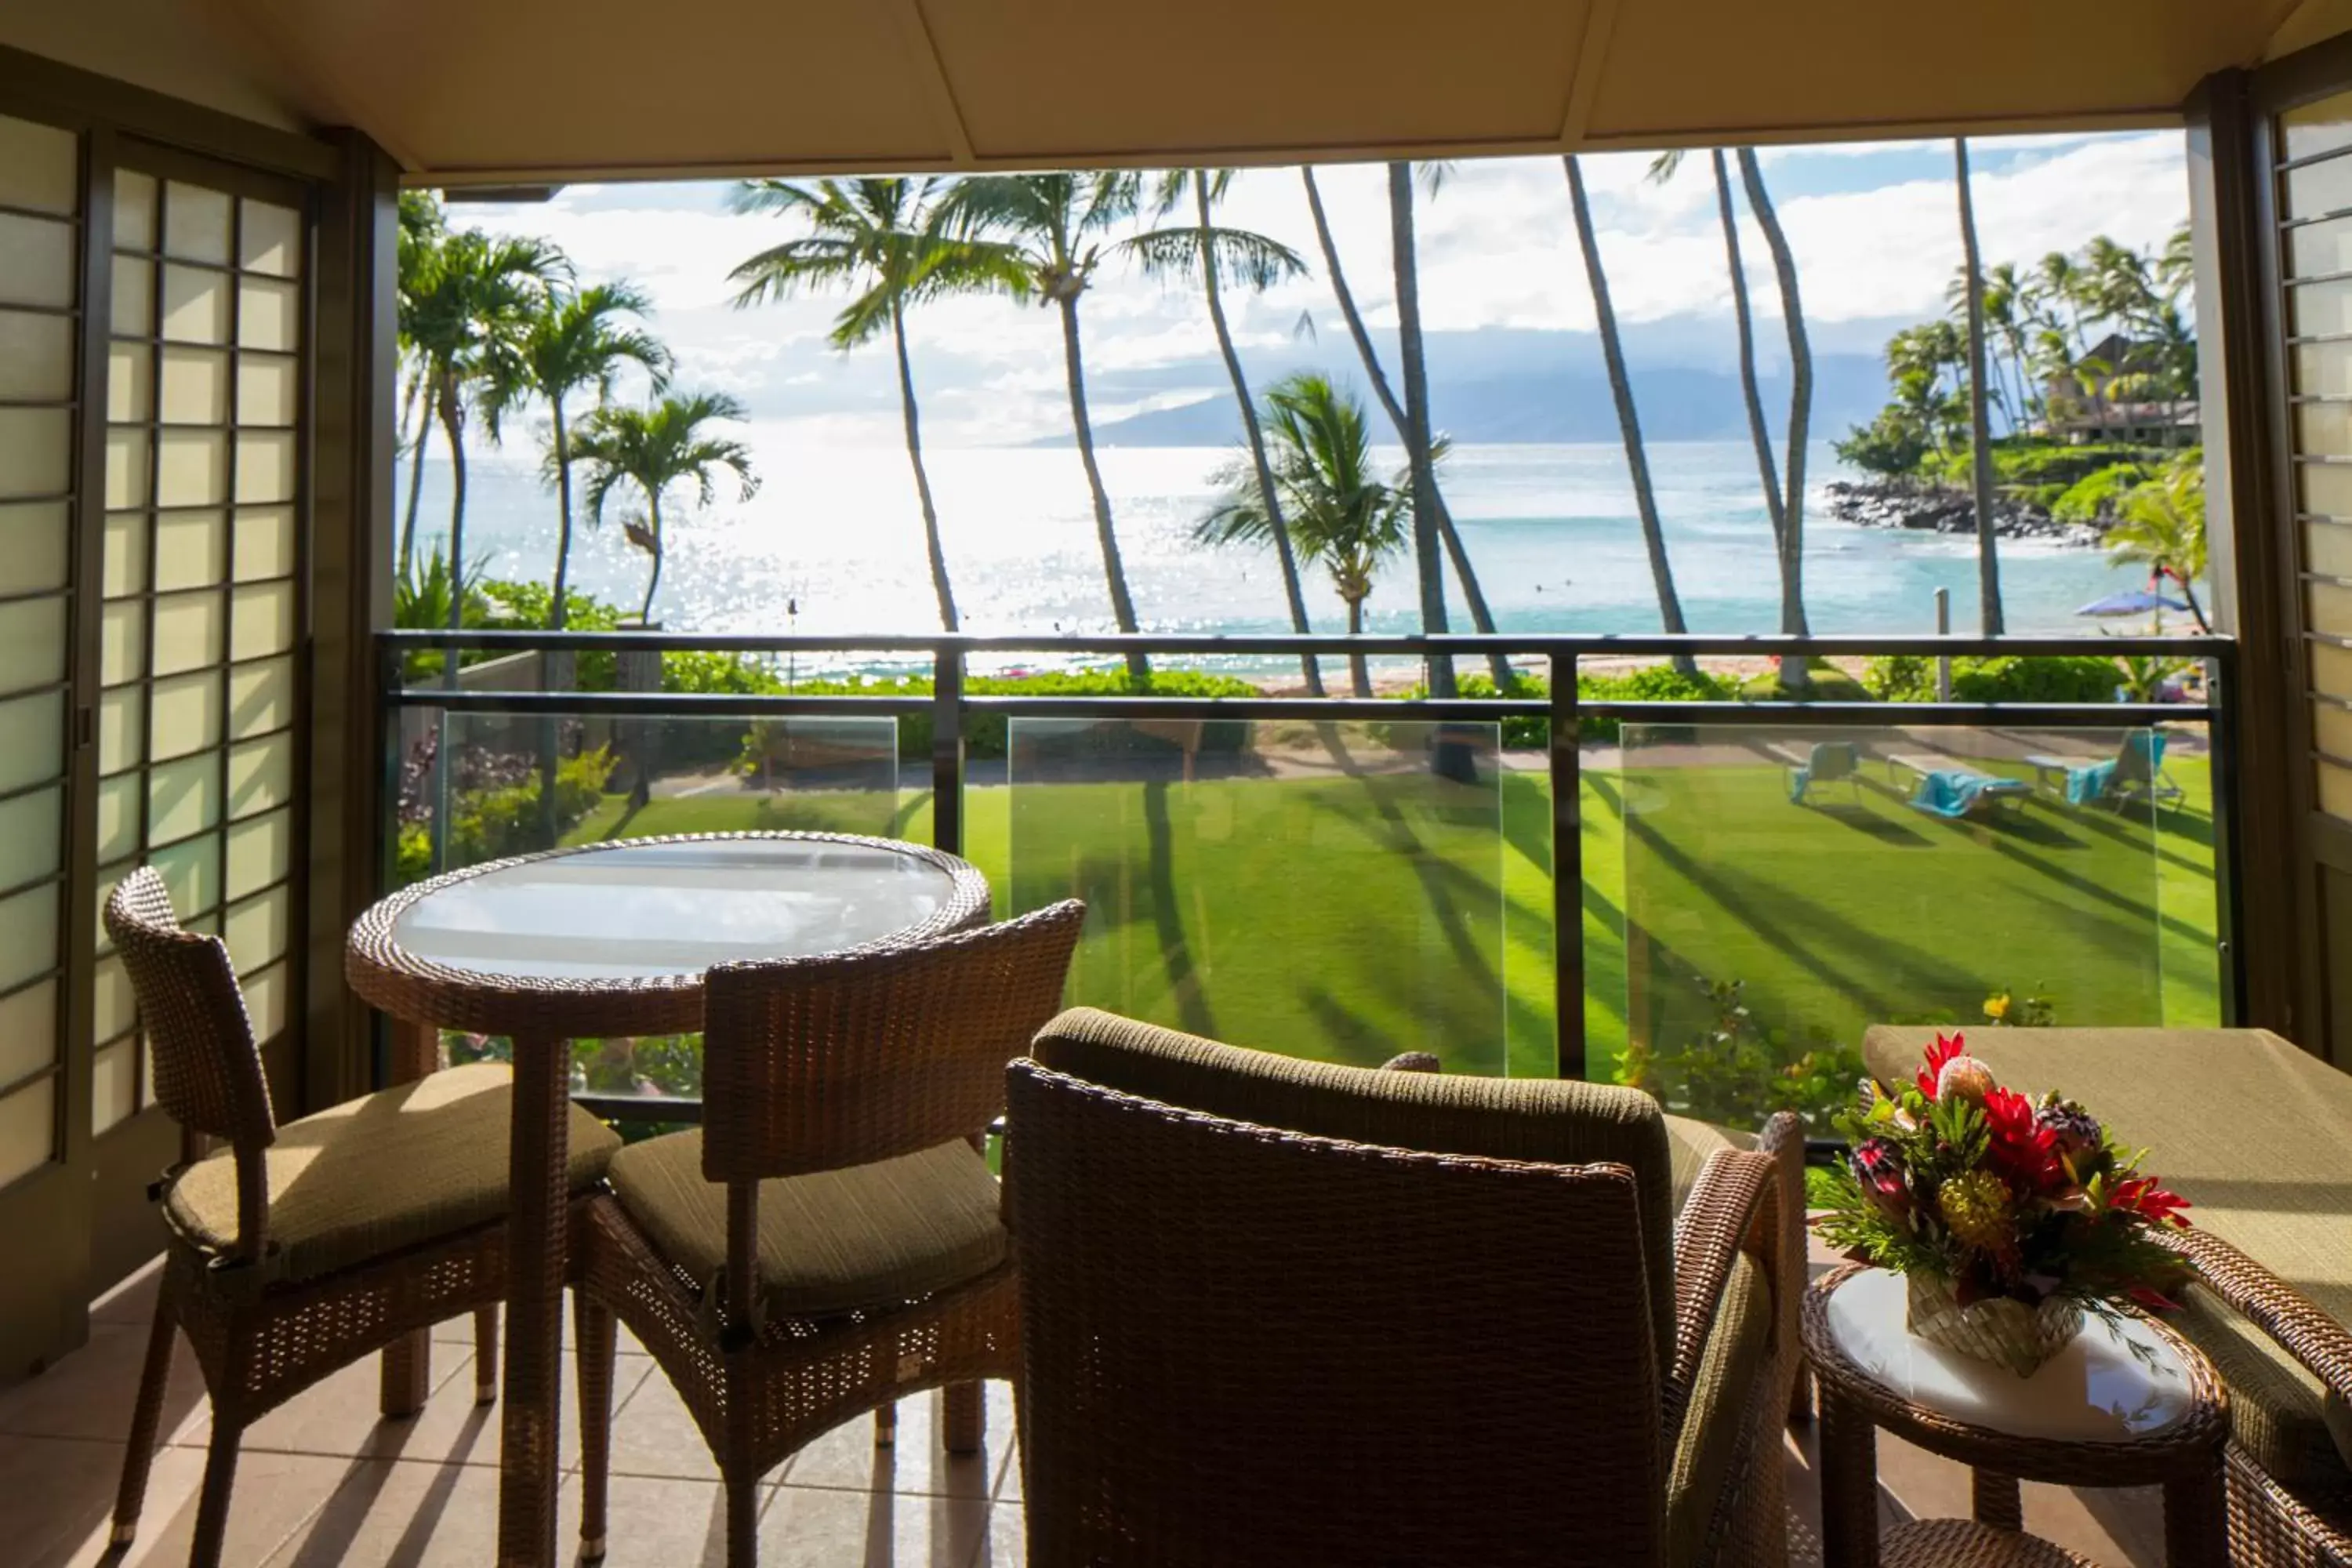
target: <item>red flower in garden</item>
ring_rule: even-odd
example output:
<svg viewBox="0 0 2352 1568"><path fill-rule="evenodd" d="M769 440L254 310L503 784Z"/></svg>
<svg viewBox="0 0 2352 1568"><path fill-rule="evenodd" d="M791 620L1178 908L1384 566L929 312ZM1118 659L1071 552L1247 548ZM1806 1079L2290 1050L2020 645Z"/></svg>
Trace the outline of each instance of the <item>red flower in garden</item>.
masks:
<svg viewBox="0 0 2352 1568"><path fill-rule="evenodd" d="M1938 1076L1946 1062L1965 1053L1964 1035L1957 1034L1947 1037L1938 1031L1935 1042L1926 1052L1925 1066L1916 1081L1923 1095L1931 1101L1937 1099Z"/></svg>
<svg viewBox="0 0 2352 1568"><path fill-rule="evenodd" d="M2187 1200L2159 1185L2155 1177L2131 1176L2116 1183L2110 1194L2110 1207L2137 1213L2153 1225L2170 1225L2185 1227L2189 1224L2179 1212L2190 1205Z"/></svg>

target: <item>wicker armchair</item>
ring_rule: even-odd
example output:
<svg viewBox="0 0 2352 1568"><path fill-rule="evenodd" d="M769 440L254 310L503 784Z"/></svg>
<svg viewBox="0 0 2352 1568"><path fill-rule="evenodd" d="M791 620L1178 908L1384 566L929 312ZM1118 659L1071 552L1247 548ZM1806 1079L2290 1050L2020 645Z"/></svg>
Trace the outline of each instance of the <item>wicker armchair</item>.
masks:
<svg viewBox="0 0 2352 1568"><path fill-rule="evenodd" d="M179 927L161 878L142 867L110 894L103 918L131 979L152 1053L155 1098L183 1128L182 1161L158 1187L170 1240L133 1418L112 1531L118 1547L133 1539L153 1452L175 1327L190 1338L213 1405L212 1432L190 1560L193 1568L218 1563L242 1431L256 1419L345 1364L383 1350L387 1394L408 1379L394 1361L416 1352L411 1336L446 1318L474 1310L479 1333L495 1334L494 1305L505 1293L508 1069L485 1064L446 1071L282 1125L277 1122L241 994L223 942ZM573 1112L569 1176L575 1194L595 1183L619 1140L586 1112ZM205 1155L205 1140L226 1139L228 1148ZM496 1365L494 1341L484 1341L484 1366Z"/></svg>
<svg viewBox="0 0 2352 1568"><path fill-rule="evenodd" d="M1781 1563L1787 1550L1779 1435L1794 1377L1778 1310L1804 1282L1785 1274L1791 1225L1771 1155L1727 1148L1711 1154L1678 1218L1672 1215L1668 1136L1656 1102L1637 1092L1564 1080L1498 1080L1343 1068L1238 1049L1081 1009L1056 1019L1010 1072L1005 1196L1023 1303L1019 1423L1032 1564L1414 1563Z"/></svg>
<svg viewBox="0 0 2352 1568"><path fill-rule="evenodd" d="M611 1194L591 1204L580 1249L583 1522L582 1556L600 1558L604 1548L614 1314L628 1324L677 1387L708 1442L726 1482L730 1568L756 1562L757 1485L763 1475L824 1430L926 1388L948 1388L944 1439L951 1452L977 1448L983 1423L978 1380L1017 1372L1016 1302L996 1183L981 1152L982 1136L1003 1110L1003 1069L1058 1005L1086 909L1069 900L1012 921L918 945L871 947L845 955L717 966L706 979L704 1125L627 1147L611 1163Z"/></svg>

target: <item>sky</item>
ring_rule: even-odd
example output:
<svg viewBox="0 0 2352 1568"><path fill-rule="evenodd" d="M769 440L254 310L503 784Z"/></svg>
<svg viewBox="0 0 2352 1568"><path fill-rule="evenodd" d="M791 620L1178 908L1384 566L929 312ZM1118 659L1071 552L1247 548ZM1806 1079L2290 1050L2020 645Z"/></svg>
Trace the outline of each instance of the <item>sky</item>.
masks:
<svg viewBox="0 0 2352 1568"><path fill-rule="evenodd" d="M547 204L456 206L452 223L552 238L572 258L583 281L633 280L651 294L656 329L676 351L681 386L726 390L800 440L835 447L901 442L897 389L886 343L843 356L823 341L842 297L815 296L739 311L727 274L741 259L796 232L790 219L730 214L725 184L570 186ZM1939 313L1960 256L1949 142L1903 142L1765 150L1762 166L1798 262L1803 306L1817 352L1877 353L1892 327ZM1558 158L1463 162L1417 209L1422 311L1427 331L1591 331L1594 319ZM1613 154L1584 160L1601 249L1631 353L1662 363L1728 367L1737 348L1709 163L1698 153L1664 184L1647 178L1648 155ZM2104 233L2132 247L2156 247L2188 216L2182 135L2166 132L1980 139L1970 142L1978 225L1985 262L2028 261ZM1016 446L1068 431L1061 341L1055 313L993 297L928 304L909 322L926 443L945 447ZM1228 394L1197 289L1154 282L1117 257L1104 263L1082 305L1092 414L1097 425L1155 407ZM1244 358L1319 353L1339 366L1354 361L1324 273L1297 169L1247 171L1237 176L1219 219L1284 241L1310 264L1307 275L1227 305ZM1349 282L1388 353L1394 326L1385 170L1366 164L1323 167L1318 174ZM1742 246L1769 365L1780 334L1774 286L1763 237L1742 208ZM1590 338L1561 348L1593 355Z"/></svg>

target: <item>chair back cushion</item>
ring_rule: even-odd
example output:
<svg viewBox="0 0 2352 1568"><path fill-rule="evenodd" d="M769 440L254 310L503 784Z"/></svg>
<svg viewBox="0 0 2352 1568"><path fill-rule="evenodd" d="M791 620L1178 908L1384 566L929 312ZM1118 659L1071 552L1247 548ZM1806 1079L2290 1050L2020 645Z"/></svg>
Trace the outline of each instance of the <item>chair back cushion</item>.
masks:
<svg viewBox="0 0 2352 1568"><path fill-rule="evenodd" d="M1664 1529L1662 1426L1635 1179L1622 1165L1559 1166L1384 1148L1250 1124L1123 1093L1023 1061L1010 1070L1005 1200L1021 1289L1024 1370L1019 1413L1029 1552L1034 1563L1656 1563Z"/></svg>
<svg viewBox="0 0 2352 1568"><path fill-rule="evenodd" d="M1379 1071L1232 1047L1088 1009L1075 1009L1054 1019L1037 1037L1030 1054L1048 1068L1133 1094L1221 1117L1347 1142L1426 1152L1568 1165L1611 1162L1631 1171L1643 1241L1639 1261L1661 1363L1673 1345L1673 1159L1664 1116L1655 1100L1637 1090L1577 1081Z"/></svg>
<svg viewBox="0 0 2352 1568"><path fill-rule="evenodd" d="M1003 1069L1056 1008L1086 910L1069 900L1008 922L911 946L877 946L845 954L715 966L707 976L702 1169L708 1180L725 1182L802 1174L881 1161L982 1133L1003 1110Z"/></svg>
<svg viewBox="0 0 2352 1568"><path fill-rule="evenodd" d="M108 898L102 918L132 985L141 1022L148 1037L154 1098L184 1129L252 1150L272 1142L275 1121L263 1068L229 953L220 938L184 931L174 915L163 880L152 868L141 866L122 879Z"/></svg>

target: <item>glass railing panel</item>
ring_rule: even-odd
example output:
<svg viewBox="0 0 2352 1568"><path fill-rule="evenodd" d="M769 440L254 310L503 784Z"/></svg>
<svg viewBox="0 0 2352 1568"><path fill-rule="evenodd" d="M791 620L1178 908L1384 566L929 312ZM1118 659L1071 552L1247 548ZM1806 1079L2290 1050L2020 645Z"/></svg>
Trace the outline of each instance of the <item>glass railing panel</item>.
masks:
<svg viewBox="0 0 2352 1568"><path fill-rule="evenodd" d="M2211 1023L2215 1009L2210 784L2201 733L2188 728L2088 730L1626 725L1618 767L1591 775L1602 818L1588 825L1587 856L1611 854L1622 868L1626 1051L1616 1076L1652 1089L1678 1112L1746 1126L1783 1107L1804 1112L1819 1132L1853 1091L1863 1030L1874 1022L1931 1023L1977 1029L2031 1022L2108 1026Z"/></svg>
<svg viewBox="0 0 2352 1568"><path fill-rule="evenodd" d="M1504 768L1498 725L1017 719L1009 721L1006 809L1009 874L1000 906L1026 910L1066 897L1085 899L1090 912L1068 990L1069 1000L1227 1041L1307 1057L1372 1065L1408 1049L1434 1052L1450 1070L1499 1075L1509 1068Z"/></svg>

